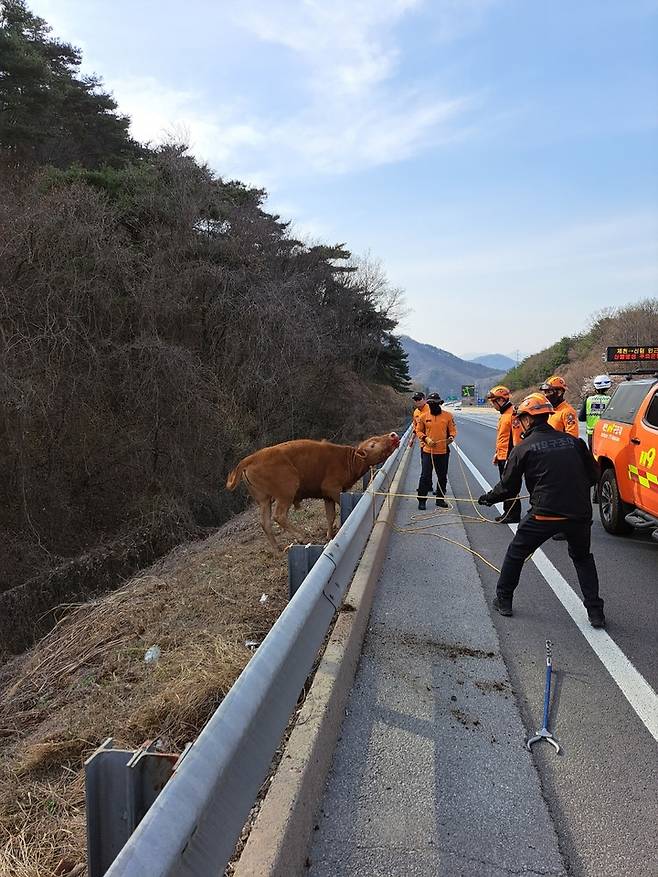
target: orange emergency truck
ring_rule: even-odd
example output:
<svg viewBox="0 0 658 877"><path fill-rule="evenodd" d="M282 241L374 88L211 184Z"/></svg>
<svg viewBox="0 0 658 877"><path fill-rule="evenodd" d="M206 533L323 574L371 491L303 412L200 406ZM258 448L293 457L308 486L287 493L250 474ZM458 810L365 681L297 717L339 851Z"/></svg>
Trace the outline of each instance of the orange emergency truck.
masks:
<svg viewBox="0 0 658 877"><path fill-rule="evenodd" d="M658 375L632 380L628 379L618 385L606 409L594 429L592 448L601 468L601 477L599 487L599 511L602 524L610 534L624 534L636 529L649 533L658 542ZM654 350L658 352L658 348L638 348L642 350Z"/></svg>

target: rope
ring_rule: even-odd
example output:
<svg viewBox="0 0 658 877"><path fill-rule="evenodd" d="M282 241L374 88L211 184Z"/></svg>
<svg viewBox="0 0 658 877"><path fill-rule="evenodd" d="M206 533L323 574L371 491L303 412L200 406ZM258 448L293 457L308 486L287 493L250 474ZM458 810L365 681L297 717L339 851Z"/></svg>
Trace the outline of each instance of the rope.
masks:
<svg viewBox="0 0 658 877"><path fill-rule="evenodd" d="M428 494L426 497L420 496L416 493L410 494L382 491L375 491L367 488L365 492L375 496L379 496L405 498L415 499L414 500L431 498L432 494ZM477 506L477 500L474 500L472 496L466 497L436 497L447 500L451 499L457 502L474 502ZM525 494L509 498L509 501L525 499L529 499L529 495Z"/></svg>
<svg viewBox="0 0 658 877"><path fill-rule="evenodd" d="M413 535L440 539L461 548L480 560L498 574L502 571L481 554L470 547L454 539L432 531L438 527L454 525L466 522L473 524L491 524L496 525L505 524L512 507L500 517L499 521L492 520L481 513L477 501L474 497L460 455L457 456L462 476L470 496L461 498L455 497L450 498L454 503L465 502L470 502L473 506L476 516L464 514L455 510L455 506L445 497L437 497L444 499L448 504L448 508L442 508L432 512L412 515L409 520L410 524L419 526L401 527L393 523L390 524L392 530L403 535ZM414 494L407 494L388 491L378 491L369 488L365 490L373 496L383 496L388 498L389 505L392 497L418 500L424 498ZM508 498L512 500L529 499L529 494ZM437 518L444 518L449 515L453 520L433 520Z"/></svg>

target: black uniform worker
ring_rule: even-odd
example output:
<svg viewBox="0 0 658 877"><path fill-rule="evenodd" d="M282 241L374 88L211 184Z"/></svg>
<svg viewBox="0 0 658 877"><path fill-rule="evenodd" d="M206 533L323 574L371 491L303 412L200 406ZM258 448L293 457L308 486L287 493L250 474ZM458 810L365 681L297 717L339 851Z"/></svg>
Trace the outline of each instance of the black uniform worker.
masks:
<svg viewBox="0 0 658 877"><path fill-rule="evenodd" d="M580 439L554 429L547 422L553 407L541 393L534 393L523 400L515 411L524 429L523 440L511 452L503 477L493 489L479 498L479 503L487 506L518 495L524 477L530 496L530 512L521 522L506 554L497 585L497 595L492 605L501 615L512 616L512 600L524 563L531 554L557 532L565 533L569 554L575 567L590 622L596 628L605 627L604 602L600 597L597 569L590 548L592 516L590 489L598 480L598 467L584 442Z"/></svg>

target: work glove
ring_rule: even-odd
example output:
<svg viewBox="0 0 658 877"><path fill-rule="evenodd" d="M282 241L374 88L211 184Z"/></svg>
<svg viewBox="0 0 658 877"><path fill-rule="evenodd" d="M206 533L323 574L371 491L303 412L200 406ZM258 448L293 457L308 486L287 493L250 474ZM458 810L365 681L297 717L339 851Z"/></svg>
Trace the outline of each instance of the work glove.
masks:
<svg viewBox="0 0 658 877"><path fill-rule="evenodd" d="M490 498L488 494L485 494L480 496L478 500L478 504L481 505L489 507L489 506L493 505L493 503Z"/></svg>
<svg viewBox="0 0 658 877"><path fill-rule="evenodd" d="M430 447L428 448L434 447L436 443L432 438L428 437L427 437L424 442L425 446Z"/></svg>

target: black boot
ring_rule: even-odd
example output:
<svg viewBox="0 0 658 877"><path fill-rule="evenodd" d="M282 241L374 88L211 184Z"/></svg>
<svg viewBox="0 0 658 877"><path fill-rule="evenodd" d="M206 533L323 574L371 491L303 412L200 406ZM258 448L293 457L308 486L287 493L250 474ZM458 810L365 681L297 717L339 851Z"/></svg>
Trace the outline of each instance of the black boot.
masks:
<svg viewBox="0 0 658 877"><path fill-rule="evenodd" d="M440 497L436 499L436 506L439 507L445 508L449 508L448 504L443 497L440 496Z"/></svg>
<svg viewBox="0 0 658 877"><path fill-rule="evenodd" d="M588 610L588 617L591 625L595 628L604 628L606 624L606 621L603 610L602 608L593 608Z"/></svg>
<svg viewBox="0 0 658 877"><path fill-rule="evenodd" d="M512 604L512 596L498 595L493 599L493 608L503 616L510 617L513 615Z"/></svg>
<svg viewBox="0 0 658 877"><path fill-rule="evenodd" d="M427 510L426 509L426 498L422 497L423 498L419 497L418 502L418 510L423 511Z"/></svg>

